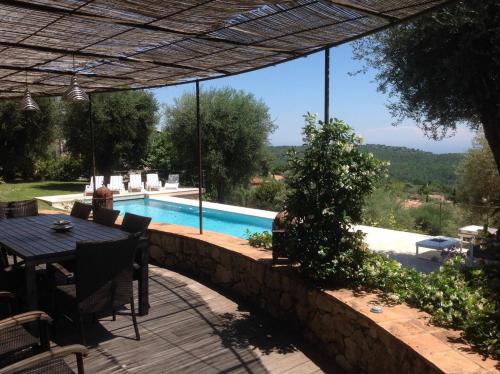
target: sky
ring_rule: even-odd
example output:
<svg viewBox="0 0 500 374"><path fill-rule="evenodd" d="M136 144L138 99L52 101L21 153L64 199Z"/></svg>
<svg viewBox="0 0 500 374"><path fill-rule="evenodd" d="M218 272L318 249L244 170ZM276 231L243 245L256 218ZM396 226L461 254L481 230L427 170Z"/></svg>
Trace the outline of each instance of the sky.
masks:
<svg viewBox="0 0 500 374"><path fill-rule="evenodd" d="M365 74L349 75L362 68L362 63L353 59L351 45L347 44L330 50L331 63L330 84L330 116L342 119L352 126L357 134L361 135L367 144L381 144L414 148L436 153L447 153L464 152L469 148L474 134L465 127L459 128L454 136L440 141L435 141L427 138L414 122L408 121L396 127L392 126L394 120L387 109L388 97L377 91L377 84L374 80L375 70L370 70ZM304 124L303 115L308 112L318 113L318 118L322 119L324 99L324 54L321 52L310 56L261 70L204 82L200 83L200 89L223 87L232 87L250 92L257 98L262 100L268 105L271 116L278 129L269 138L271 145L302 145L301 130ZM169 105L173 104L175 99L187 91L194 92L194 83L152 90L159 102Z"/></svg>

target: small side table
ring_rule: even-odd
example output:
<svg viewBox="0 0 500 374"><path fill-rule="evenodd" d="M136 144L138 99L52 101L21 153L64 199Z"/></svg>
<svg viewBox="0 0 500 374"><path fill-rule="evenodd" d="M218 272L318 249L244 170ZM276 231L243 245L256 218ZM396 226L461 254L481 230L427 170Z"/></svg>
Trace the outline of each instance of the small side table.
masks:
<svg viewBox="0 0 500 374"><path fill-rule="evenodd" d="M419 247L430 248L430 249L441 250L447 249L457 245L460 245L460 241L456 239L447 237L436 237L416 242L416 257L419 253Z"/></svg>

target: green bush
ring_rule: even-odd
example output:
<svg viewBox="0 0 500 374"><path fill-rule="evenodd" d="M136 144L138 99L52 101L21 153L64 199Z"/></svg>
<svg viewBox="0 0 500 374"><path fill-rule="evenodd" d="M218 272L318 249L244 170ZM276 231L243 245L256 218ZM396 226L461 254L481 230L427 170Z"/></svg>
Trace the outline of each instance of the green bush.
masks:
<svg viewBox="0 0 500 374"><path fill-rule="evenodd" d="M36 179L62 181L72 181L77 179L84 174L90 174L83 172L82 161L70 155L66 154L59 157L51 157L44 160L40 160L35 163L35 175Z"/></svg>
<svg viewBox="0 0 500 374"><path fill-rule="evenodd" d="M267 181L262 184L256 187L252 191L252 207L269 210L280 211L283 209L284 201L285 200L286 188L284 183L277 181Z"/></svg>
<svg viewBox="0 0 500 374"><path fill-rule="evenodd" d="M262 248L269 249L272 247L272 234L267 231L252 233L251 232L247 230L247 238L249 242L250 245L254 247L258 247Z"/></svg>
<svg viewBox="0 0 500 374"><path fill-rule="evenodd" d="M288 154L288 169L286 180L288 193L285 203L287 211L287 223L284 238L288 255L291 259L300 263L302 272L312 278L321 280L331 278L334 274L335 263L339 253L361 246L363 234L352 230L353 225L361 222L363 200L372 190L386 169L384 164L374 158L372 154L362 152L359 148L361 141L354 133L351 127L339 120L332 120L326 123L317 122L315 117L309 114L305 116L306 122L304 129L304 154L299 155L292 151Z"/></svg>
<svg viewBox="0 0 500 374"><path fill-rule="evenodd" d="M358 248L354 248L337 255L332 268L332 279L336 284L382 290L386 298L392 302L406 302L427 312L432 316L432 322L440 326L463 329L465 338L481 352L497 358L500 357L500 317L494 300L499 290L500 271L498 266L485 268L464 268L464 258L458 257L447 261L435 272L428 274L421 273L411 268L404 267L398 262L383 255Z"/></svg>

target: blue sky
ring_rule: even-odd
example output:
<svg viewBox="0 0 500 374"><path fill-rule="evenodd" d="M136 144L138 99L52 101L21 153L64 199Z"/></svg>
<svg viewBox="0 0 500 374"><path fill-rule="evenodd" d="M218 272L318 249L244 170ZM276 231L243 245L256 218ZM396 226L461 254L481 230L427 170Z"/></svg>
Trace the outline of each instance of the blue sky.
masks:
<svg viewBox="0 0 500 374"><path fill-rule="evenodd" d="M351 46L345 45L331 50L330 115L346 121L363 137L365 143L393 145L420 149L436 153L457 152L464 152L470 147L473 133L464 127L459 128L455 136L439 141L430 140L410 120L397 127L391 125L393 120L386 106L388 98L376 90L373 71L353 76L347 74L361 68L360 62L353 60ZM278 128L269 138L272 145L298 145L302 143L301 129L303 125L303 114L308 112L318 113L321 120L323 115L323 104L324 56L322 52L311 56L261 70L201 83L201 89L212 87L232 87L250 92L267 104L270 110L271 116ZM170 104L185 91L194 91L194 84L152 90L161 103Z"/></svg>

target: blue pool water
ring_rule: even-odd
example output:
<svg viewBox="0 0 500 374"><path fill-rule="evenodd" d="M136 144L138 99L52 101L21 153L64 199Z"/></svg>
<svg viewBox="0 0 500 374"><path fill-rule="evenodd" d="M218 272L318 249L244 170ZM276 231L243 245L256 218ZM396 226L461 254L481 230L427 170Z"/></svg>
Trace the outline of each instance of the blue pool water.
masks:
<svg viewBox="0 0 500 374"><path fill-rule="evenodd" d="M153 221L193 227L198 229L199 225L198 207L181 204L150 199L135 199L133 200L123 200L114 202L114 209L119 209L122 215L126 212L151 217ZM266 230L271 232L272 224L271 219L252 216L207 208L203 208L203 225L204 229L243 238L247 238L247 229L251 232L261 232Z"/></svg>

